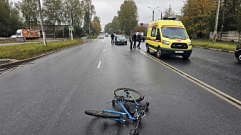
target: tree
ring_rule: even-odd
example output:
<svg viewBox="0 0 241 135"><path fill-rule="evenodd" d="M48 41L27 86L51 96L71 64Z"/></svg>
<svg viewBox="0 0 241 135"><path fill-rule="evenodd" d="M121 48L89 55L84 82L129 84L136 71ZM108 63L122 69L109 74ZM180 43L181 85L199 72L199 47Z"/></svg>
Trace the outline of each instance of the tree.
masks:
<svg viewBox="0 0 241 135"><path fill-rule="evenodd" d="M11 35L15 34L16 30L22 27L22 23L20 18L18 10L14 7L13 8L13 3L8 3L8 1L5 1L1 0L0 3L0 32L0 36L7 37Z"/></svg>
<svg viewBox="0 0 241 135"><path fill-rule="evenodd" d="M10 34L11 35L15 34L17 30L22 28L23 24L21 18L19 14L19 12L16 7L13 6L13 3L10 3L10 21L11 19L10 24L11 29Z"/></svg>
<svg viewBox="0 0 241 135"><path fill-rule="evenodd" d="M49 25L52 25L54 36L55 38L55 26L56 24L60 25L62 21L62 13L63 9L62 8L62 4L61 0L44 0L43 7L43 16L45 19L45 23Z"/></svg>
<svg viewBox="0 0 241 135"><path fill-rule="evenodd" d="M118 19L119 23L122 33L124 33L128 35L130 35L130 32L136 27L138 22L137 18L138 16L137 11L137 7L134 1L132 0L125 0L123 4L121 5L120 10L118 13Z"/></svg>
<svg viewBox="0 0 241 135"><path fill-rule="evenodd" d="M146 31L146 27L142 26L137 26L134 30L133 32L141 32L145 33Z"/></svg>
<svg viewBox="0 0 241 135"><path fill-rule="evenodd" d="M94 21L95 21L100 24L100 17L96 16L95 16L93 20Z"/></svg>
<svg viewBox="0 0 241 135"><path fill-rule="evenodd" d="M95 8L93 4L92 6L92 1L90 0L82 0L81 3L83 6L84 21L84 27L88 30L89 30L92 17L92 14L93 16L96 12L95 13Z"/></svg>
<svg viewBox="0 0 241 135"><path fill-rule="evenodd" d="M238 42L240 42L240 38L241 26L241 0L235 0L237 1L233 1L233 12L234 20L235 24L234 22L233 27L237 30L239 34L238 35Z"/></svg>
<svg viewBox="0 0 241 135"><path fill-rule="evenodd" d="M91 29L93 34L96 35L98 35L100 33L101 29L100 21L100 17L96 16L95 16L93 20L92 25L91 24L92 28Z"/></svg>
<svg viewBox="0 0 241 135"><path fill-rule="evenodd" d="M98 35L99 34L101 30L101 26L100 25L97 21L93 21L92 24L92 29L91 27L92 31L92 32L94 35Z"/></svg>
<svg viewBox="0 0 241 135"><path fill-rule="evenodd" d="M199 36L198 37L202 38L203 36L208 37L210 31L213 31L214 27L215 14L216 10L216 6L215 1L217 0L186 0L182 9L183 17L180 18L180 19L186 27L186 29L190 35L195 33Z"/></svg>
<svg viewBox="0 0 241 135"><path fill-rule="evenodd" d="M120 33L121 31L119 21L117 16L116 15L113 19L111 24L112 32L116 33Z"/></svg>
<svg viewBox="0 0 241 135"><path fill-rule="evenodd" d="M164 11L164 16L167 17L172 17L176 14L172 11L171 5L169 5L169 8Z"/></svg>
<svg viewBox="0 0 241 135"><path fill-rule="evenodd" d="M0 1L0 14L1 12L0 17L0 36L8 36L8 34L11 29L10 28L10 24L9 26L10 22L10 11L9 7L8 2L2 1Z"/></svg>
<svg viewBox="0 0 241 135"><path fill-rule="evenodd" d="M111 30L111 25L113 24L109 23L105 25L104 31L107 33L113 33L112 28Z"/></svg>
<svg viewBox="0 0 241 135"><path fill-rule="evenodd" d="M82 7L83 9L83 4L82 6L79 0L66 0L64 1L63 16L63 22L66 24L73 26L81 26L82 24L83 12Z"/></svg>
<svg viewBox="0 0 241 135"><path fill-rule="evenodd" d="M16 3L17 8L20 10L21 10L23 18L25 19L25 23L28 27L30 30L31 26L33 27L37 27L38 23L37 19L39 15L39 13L37 9L38 9L38 3L37 5L38 0L22 0L22 2L20 2Z"/></svg>

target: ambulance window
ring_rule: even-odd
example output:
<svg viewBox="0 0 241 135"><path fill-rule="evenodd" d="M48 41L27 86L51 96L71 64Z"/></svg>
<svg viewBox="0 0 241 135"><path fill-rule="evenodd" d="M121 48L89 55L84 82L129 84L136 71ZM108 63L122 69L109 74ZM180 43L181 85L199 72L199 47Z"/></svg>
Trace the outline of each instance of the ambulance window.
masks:
<svg viewBox="0 0 241 135"><path fill-rule="evenodd" d="M154 37L155 37L156 31L156 27L153 27L152 29L151 36Z"/></svg>
<svg viewBox="0 0 241 135"><path fill-rule="evenodd" d="M157 30L157 34L156 37L157 35L156 40L161 40L159 28Z"/></svg>

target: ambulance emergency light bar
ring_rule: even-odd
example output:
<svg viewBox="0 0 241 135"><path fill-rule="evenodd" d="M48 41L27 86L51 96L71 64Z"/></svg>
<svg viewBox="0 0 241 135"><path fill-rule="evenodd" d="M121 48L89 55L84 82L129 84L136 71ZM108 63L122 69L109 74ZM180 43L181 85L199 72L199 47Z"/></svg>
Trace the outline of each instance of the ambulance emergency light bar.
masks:
<svg viewBox="0 0 241 135"><path fill-rule="evenodd" d="M163 20L176 20L176 17L163 17Z"/></svg>

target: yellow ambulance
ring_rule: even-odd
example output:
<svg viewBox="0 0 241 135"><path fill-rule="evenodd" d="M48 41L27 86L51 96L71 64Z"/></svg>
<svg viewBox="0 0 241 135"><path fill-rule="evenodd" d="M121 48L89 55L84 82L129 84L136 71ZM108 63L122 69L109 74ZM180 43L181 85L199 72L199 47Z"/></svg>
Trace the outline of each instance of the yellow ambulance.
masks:
<svg viewBox="0 0 241 135"><path fill-rule="evenodd" d="M188 59L190 56L192 52L192 45L191 40L188 35L186 31L184 26L181 21L176 21L176 20L175 16L174 18L163 17L163 20L159 20L151 22L148 27L146 41L146 49L148 53L151 52L155 52L158 58L164 55L179 55L183 57L183 59Z"/></svg>

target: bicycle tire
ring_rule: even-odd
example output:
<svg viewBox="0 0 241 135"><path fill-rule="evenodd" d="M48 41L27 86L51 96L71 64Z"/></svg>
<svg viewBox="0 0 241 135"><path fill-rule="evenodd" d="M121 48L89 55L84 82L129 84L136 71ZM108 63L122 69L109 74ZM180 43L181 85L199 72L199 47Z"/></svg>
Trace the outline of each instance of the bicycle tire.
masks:
<svg viewBox="0 0 241 135"><path fill-rule="evenodd" d="M121 118L122 116L123 115L119 114L107 112L102 111L98 110L85 110L85 114L98 117L107 118Z"/></svg>
<svg viewBox="0 0 241 135"><path fill-rule="evenodd" d="M118 97L122 96L126 90L130 92L133 97L135 98L136 102L138 102L142 100L143 99L141 94L137 91L133 89L127 88L119 88L114 91L114 95ZM127 97L125 99L125 96L123 100L129 102L134 102L134 99Z"/></svg>

